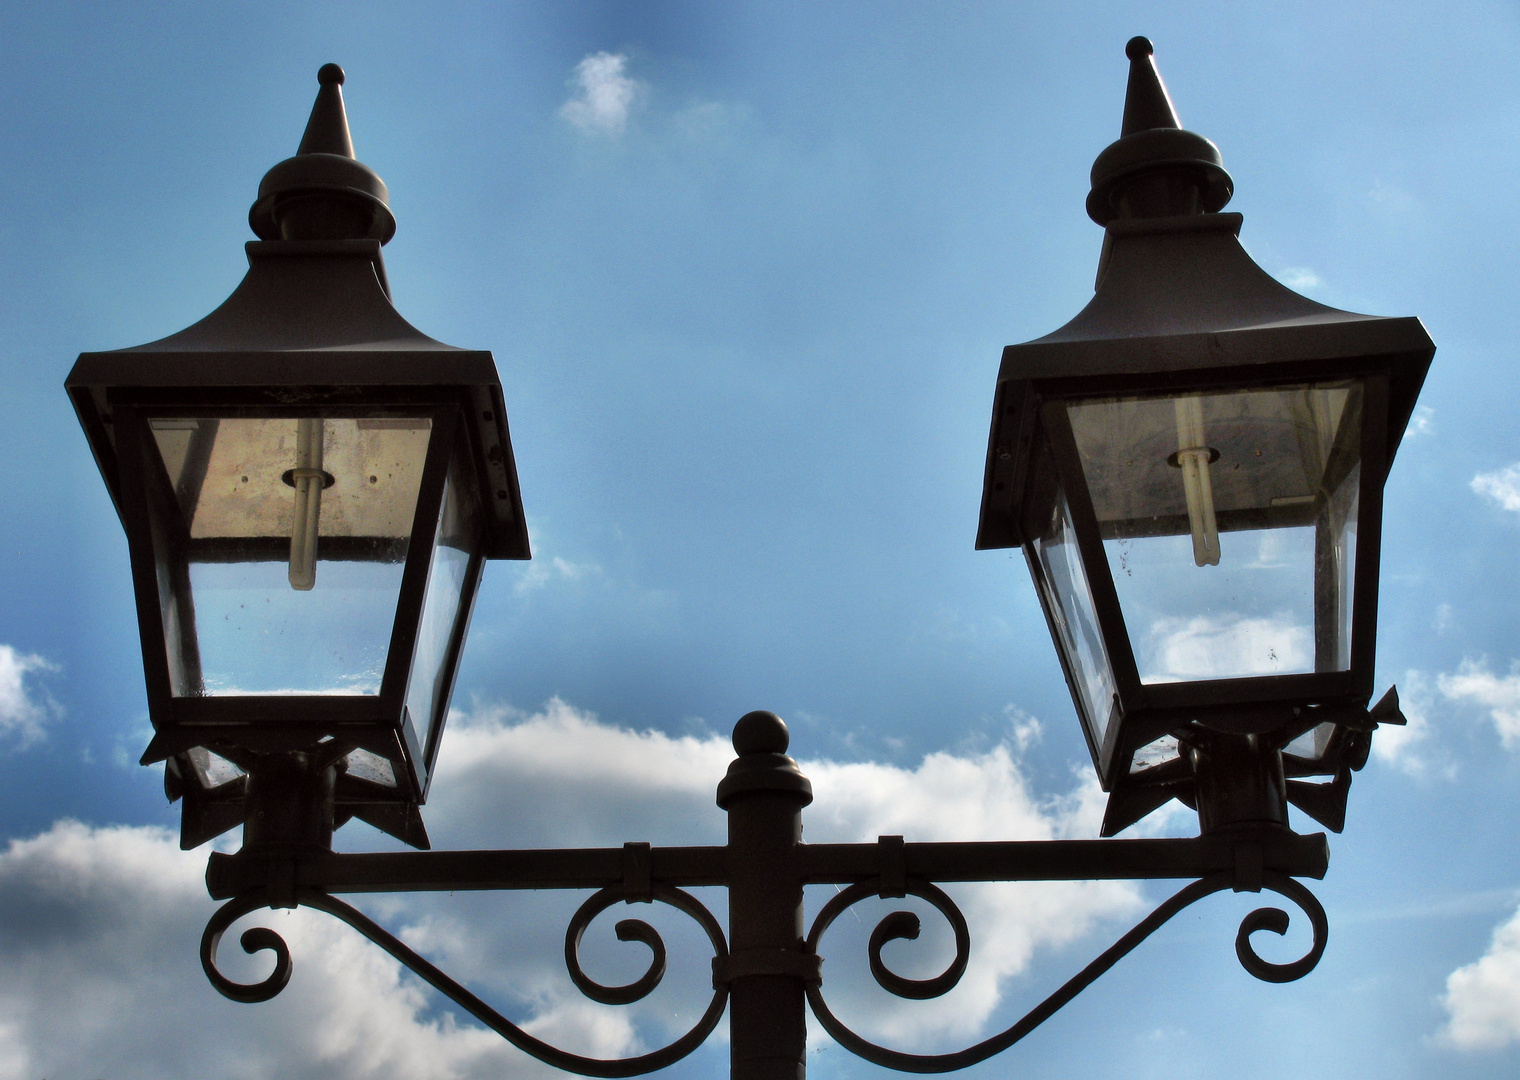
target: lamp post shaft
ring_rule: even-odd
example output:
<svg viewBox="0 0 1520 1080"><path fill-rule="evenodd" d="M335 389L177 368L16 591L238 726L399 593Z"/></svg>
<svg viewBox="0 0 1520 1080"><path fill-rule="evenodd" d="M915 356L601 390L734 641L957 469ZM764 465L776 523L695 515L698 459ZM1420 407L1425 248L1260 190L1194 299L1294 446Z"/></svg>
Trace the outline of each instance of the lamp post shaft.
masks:
<svg viewBox="0 0 1520 1080"><path fill-rule="evenodd" d="M739 753L718 788L717 801L728 814L729 958L725 969L714 976L728 982L732 1080L801 1080L805 1075L806 1025L805 1017L806 981L818 977L818 959L803 950L803 868L801 846L801 809L812 800L811 784L784 752L789 744L785 724L769 712L748 713L734 729L734 746Z"/></svg>
<svg viewBox="0 0 1520 1080"><path fill-rule="evenodd" d="M797 847L801 837L800 804L790 793L754 792L735 799L729 806L730 943L734 959L730 989L731 1073L732 1080L801 1080L805 1073L805 995L803 979L797 975L753 970L782 967L789 952L800 960L803 929L803 894Z"/></svg>

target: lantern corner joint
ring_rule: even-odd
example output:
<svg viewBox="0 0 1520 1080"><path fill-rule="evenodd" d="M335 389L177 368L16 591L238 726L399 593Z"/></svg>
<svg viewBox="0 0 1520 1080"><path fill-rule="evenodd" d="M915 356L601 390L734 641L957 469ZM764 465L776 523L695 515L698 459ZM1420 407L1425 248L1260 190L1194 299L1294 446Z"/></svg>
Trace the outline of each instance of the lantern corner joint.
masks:
<svg viewBox="0 0 1520 1080"><path fill-rule="evenodd" d="M1291 830L1290 805L1337 833L1344 827L1349 785L1379 724L1404 722L1394 689L1372 703L1383 483L1435 349L1418 320L1342 312L1291 292L1259 269L1238 243L1241 215L1222 212L1234 189L1216 145L1181 126L1146 39L1133 38L1121 136L1096 157L1085 209L1105 233L1092 301L1061 329L1004 350L994 400L976 547L1022 547L1107 801L1101 840L803 844L801 815L814 796L779 716L753 711L734 727L735 758L715 791L729 827L725 845L431 852L422 816L484 562L530 556L502 386L491 353L450 347L415 330L393 306L381 250L397 229L384 182L354 156L336 64L321 68L316 102L296 154L268 170L250 212L249 274L221 307L193 326L145 346L81 355L65 383L128 537L153 736L143 763L164 762L166 794L183 803L181 845L191 849L241 824L242 849L208 856L207 890L223 903L202 934L201 961L214 988L238 1002L267 1001L287 985L294 967L286 942L263 926L242 933L242 948L274 953L274 972L251 985L230 980L216 966L221 937L241 918L263 908L308 906L343 920L514 1046L554 1066L589 1076L630 1076L668 1066L696 1049L729 1012L732 1076L796 1080L804 1072L807 1009L843 1047L877 1064L914 1073L960 1070L1016 1043L1185 907L1221 890L1279 893L1300 909L1313 931L1310 947L1292 963L1263 961L1250 937L1288 929L1282 909L1257 908L1240 923L1235 952L1250 975L1279 983L1307 975L1327 946L1326 913L1301 880L1327 873L1327 838ZM933 999L957 986L972 956L969 924L942 884L1082 879L1173 879L1187 884L1014 1025L957 1053L915 1056L866 1041L833 1013L824 994L823 937L841 913L866 898L918 897L949 924L955 956L934 978L906 979L882 960L885 943L919 936L919 915L897 910L874 927L867 953L875 982L900 998ZM618 904L663 903L695 921L712 948L713 990L704 1012L683 1036L651 1053L611 1061L576 1055L530 1035L341 897L381 891L590 889L565 931L568 976L592 1001L621 1006L646 998L665 978L666 944L644 919L618 921L617 936L649 950L646 972L623 986L598 983L580 966L581 939L598 915ZM1199 836L1167 839L1111 838L1175 798L1198 812ZM355 854L333 851L333 831L357 817L420 850ZM727 930L690 889L727 889ZM832 884L837 890L805 926L804 889Z"/></svg>

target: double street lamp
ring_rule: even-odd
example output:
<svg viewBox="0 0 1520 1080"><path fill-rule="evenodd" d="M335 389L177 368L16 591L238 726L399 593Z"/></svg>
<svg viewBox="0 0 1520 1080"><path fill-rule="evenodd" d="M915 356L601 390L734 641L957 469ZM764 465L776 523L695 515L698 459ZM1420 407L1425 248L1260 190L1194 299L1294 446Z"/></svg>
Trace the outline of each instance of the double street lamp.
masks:
<svg viewBox="0 0 1520 1080"><path fill-rule="evenodd" d="M1278 891L1308 915L1314 943L1297 962L1269 964L1252 950L1251 933L1288 927L1281 909L1259 908L1243 920L1235 947L1254 976L1284 982L1311 971L1326 945L1325 913L1297 879L1326 873L1326 838L1290 830L1287 804L1340 831L1352 772L1365 762L1375 726L1402 722L1393 690L1371 706L1383 481L1435 349L1418 320L1340 312L1293 293L1259 270L1236 241L1241 216L1221 212L1233 189L1213 143L1180 127L1144 38L1133 39L1122 135L1096 159L1087 213L1106 230L1093 301L1061 330L1005 351L997 383L977 547L1023 547L1102 786L1109 792L1105 838L1177 797L1198 811L1201 835L1188 839L962 843L802 844L801 811L813 798L777 716L751 712L733 730L737 758L717 787L729 843L711 847L431 852L421 817L484 560L530 557L503 396L491 354L445 346L409 326L391 304L381 248L396 230L383 182L353 156L336 65L327 65L299 152L268 172L250 213L249 274L223 306L187 330L138 348L81 355L66 384L128 535L153 735L142 762L164 762L166 792L183 803L181 844L188 849L242 824L242 850L209 856L208 889L223 905L202 935L202 962L215 988L240 1002L272 998L291 978L289 949L270 929L247 930L242 947L275 952L274 973L253 985L232 982L215 967L220 936L239 918L263 907L314 906L347 922L516 1046L556 1066L592 1076L629 1076L669 1065L700 1045L729 1011L733 1077L795 1079L804 1073L806 1005L839 1043L873 1062L918 1073L962 1068L1011 1046L1186 905L1219 890ZM880 922L868 943L873 976L894 995L924 999L948 992L965 970L971 942L962 913L935 882L1108 879L1194 879L1012 1028L956 1054L911 1055L869 1043L832 1015L823 993L821 938L838 915L866 897L922 897L950 922L957 954L939 977L907 980L882 963L883 944L919 934L917 916L898 911ZM602 986L580 969L580 938L594 917L615 904L661 901L693 917L713 945L713 997L697 1025L666 1048L625 1060L585 1059L532 1037L342 899L345 892L594 889L566 930L566 963L575 985L597 1002L626 1005L649 994L664 976L665 944L645 921L622 920L616 933L652 951L647 973L628 986ZM423 851L335 854L332 831L355 816ZM686 888L726 887L728 931ZM841 886L804 931L803 887Z"/></svg>

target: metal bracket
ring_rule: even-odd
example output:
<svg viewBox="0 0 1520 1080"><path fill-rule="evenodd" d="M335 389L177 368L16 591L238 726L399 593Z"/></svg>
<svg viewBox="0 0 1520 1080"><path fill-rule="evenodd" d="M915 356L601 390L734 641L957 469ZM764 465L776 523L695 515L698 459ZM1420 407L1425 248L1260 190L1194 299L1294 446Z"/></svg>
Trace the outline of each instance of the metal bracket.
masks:
<svg viewBox="0 0 1520 1080"><path fill-rule="evenodd" d="M907 868L904 837L900 835L882 835L878 837L877 846L879 862L880 888L879 894L881 898L901 898L906 896Z"/></svg>
<svg viewBox="0 0 1520 1080"><path fill-rule="evenodd" d="M1240 892L1244 891L1260 892L1263 886L1264 856L1262 845L1256 842L1242 841L1234 845L1234 872L1233 891Z"/></svg>
<svg viewBox="0 0 1520 1080"><path fill-rule="evenodd" d="M715 988L745 977L762 975L781 976L801 979L811 984L821 984L821 970L822 958L815 954L791 949L775 949L758 948L735 951L724 958L715 957L713 963Z"/></svg>
<svg viewBox="0 0 1520 1080"><path fill-rule="evenodd" d="M622 864L624 901L628 903L651 903L653 899L652 864L652 848L649 842L628 842L623 845Z"/></svg>

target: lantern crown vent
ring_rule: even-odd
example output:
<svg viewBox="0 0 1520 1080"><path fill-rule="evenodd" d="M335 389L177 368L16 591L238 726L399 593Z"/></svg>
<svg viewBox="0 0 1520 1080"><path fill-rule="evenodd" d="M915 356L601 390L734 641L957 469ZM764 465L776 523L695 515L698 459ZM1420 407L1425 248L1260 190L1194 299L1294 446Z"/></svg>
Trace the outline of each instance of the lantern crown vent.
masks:
<svg viewBox="0 0 1520 1080"><path fill-rule="evenodd" d="M1131 62L1120 138L1099 153L1091 172L1092 189L1087 200L1087 213L1101 226L1117 219L1147 218L1218 212L1233 195L1233 181L1224 169L1218 147L1204 136L1183 129L1155 64L1150 40L1135 36L1125 48Z"/></svg>
<svg viewBox="0 0 1520 1080"><path fill-rule="evenodd" d="M396 221L389 208L387 187L374 170L355 159L341 88L346 76L339 65L328 63L318 71L319 91L296 155L277 164L266 173L249 214L250 227L263 240L375 240L386 244L396 232Z"/></svg>

